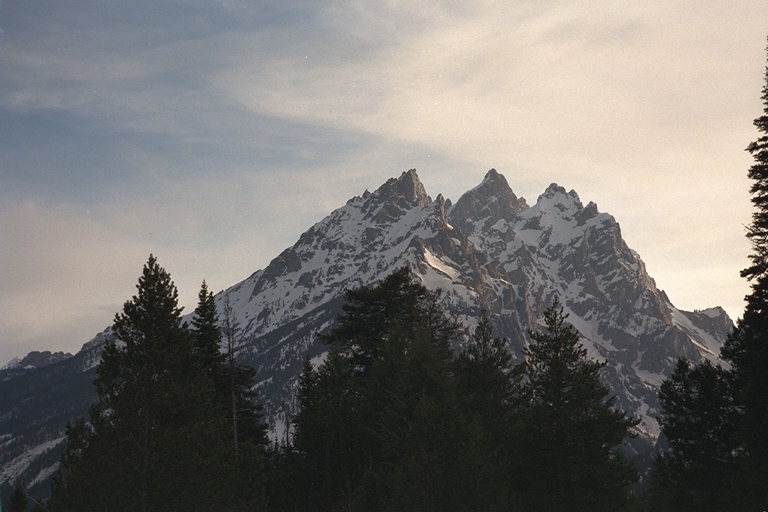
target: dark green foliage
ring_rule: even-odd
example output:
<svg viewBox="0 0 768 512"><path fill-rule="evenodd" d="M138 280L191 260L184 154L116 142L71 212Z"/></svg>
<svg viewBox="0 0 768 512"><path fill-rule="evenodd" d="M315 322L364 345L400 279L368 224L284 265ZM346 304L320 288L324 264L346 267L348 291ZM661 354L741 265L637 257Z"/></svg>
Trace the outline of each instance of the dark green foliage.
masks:
<svg viewBox="0 0 768 512"><path fill-rule="evenodd" d="M262 502L249 488L244 493L242 473L237 471L226 441L226 424L216 412L213 382L203 365L201 351L196 349L194 336L181 319L181 309L177 304L177 291L167 272L150 256L137 285L138 294L125 304L122 313L116 316L113 328L117 341L108 342L104 350L95 381L98 397L90 412L90 428L83 420L68 428L69 446L62 459L62 472L54 482L50 508L55 511L154 511L227 509L238 510L245 506Z"/></svg>
<svg viewBox="0 0 768 512"><path fill-rule="evenodd" d="M516 392L515 428L514 493L519 509L534 511L614 511L628 501L631 486L638 478L636 471L626 462L618 449L636 422L611 406L611 400L606 400L608 389L600 382L598 373L603 364L586 359L586 350L582 348L577 331L565 323L567 317L556 299L545 312L546 333L531 332L532 342L524 352L526 360L515 368Z"/></svg>
<svg viewBox="0 0 768 512"><path fill-rule="evenodd" d="M731 365L728 370L713 366L707 362L694 366L681 361L672 377L663 384L660 397L664 413L662 420L663 434L668 440L669 448L656 461L653 472L652 500L658 508L666 510L717 510L762 511L768 508L768 374L768 67L762 92L764 113L753 122L761 135L746 148L755 160L748 173L753 182L750 190L755 208L747 234L752 244L751 265L740 274L751 282L751 294L746 297L747 305L744 314L722 348L721 357Z"/></svg>
<svg viewBox="0 0 768 512"><path fill-rule="evenodd" d="M26 512L27 508L29 504L29 501L22 487L17 486L15 489L8 506L7 512Z"/></svg>
<svg viewBox="0 0 768 512"><path fill-rule="evenodd" d="M195 349L204 369L214 384L214 403L221 416L229 425L231 434L227 438L236 440L235 447L236 453L240 453L240 444L250 441L263 446L267 444L266 427L263 423L261 412L263 407L255 402L256 394L252 389L255 383L256 371L252 366L238 364L234 344L238 335L238 330L227 296L225 300L224 318L220 321L213 293L209 291L204 280L198 296L198 304L192 320L192 331L195 337ZM226 337L227 353L221 351Z"/></svg>
<svg viewBox="0 0 768 512"><path fill-rule="evenodd" d="M743 317L724 345L721 355L730 365L729 371L706 362L695 366L680 360L673 376L662 384L660 399L664 412L660 422L669 446L657 459L654 466L650 501L659 510L735 510L758 511L768 508L768 374L768 67L762 92L764 113L753 122L761 135L746 148L755 160L747 175L753 182L750 190L755 208L747 233L752 245L751 265L740 273L751 282L751 291Z"/></svg>
<svg viewBox="0 0 768 512"><path fill-rule="evenodd" d="M213 402L215 412L226 427L223 431L224 440L229 447L231 460L237 468L228 476L240 483L239 500L261 509L265 504L264 474L266 470L264 452L267 443L266 426L262 420L262 405L255 402L256 394L252 389L255 383L256 371L252 366L237 364L233 347L227 343L228 352L222 352L224 334L234 336L233 314L227 298L225 298L224 319L220 318L213 293L209 291L204 280L198 295L198 302L192 321L192 329L195 339L195 351L204 370L212 382L214 387Z"/></svg>
<svg viewBox="0 0 768 512"><path fill-rule="evenodd" d="M763 305L763 310L749 300L743 317L722 349L723 358L732 363L733 385L736 389L736 400L741 412L741 420L738 426L740 444L738 448L739 474L733 481L734 510L768 510L768 428L768 304Z"/></svg>
<svg viewBox="0 0 768 512"><path fill-rule="evenodd" d="M216 383L221 373L225 360L225 356L221 349L222 343L222 335L219 323L219 317L213 293L208 290L206 282L203 280L198 296L198 304L191 323L195 339L194 345L202 366L211 379Z"/></svg>
<svg viewBox="0 0 768 512"><path fill-rule="evenodd" d="M458 327L444 316L439 303L440 293L427 290L424 286L414 281L407 267L403 267L390 275L373 287L363 287L345 292L346 303L343 307L344 314L340 317L338 326L330 333L320 337L324 342L344 353L363 372L369 368L372 362L389 343L406 343L420 331L428 330L437 343L449 343L458 332Z"/></svg>
<svg viewBox="0 0 768 512"><path fill-rule="evenodd" d="M747 147L747 151L752 155L754 162L748 172L748 177L754 181L749 191L752 195L751 201L755 207L752 217L752 223L749 225L747 235L752 243L753 252L750 256L751 266L742 271L742 276L753 281L753 294L747 299L751 304L758 306L768 304L768 298L765 294L765 280L768 276L768 68L766 68L765 79L761 97L764 107L763 115L755 119L754 124L761 135Z"/></svg>
<svg viewBox="0 0 768 512"><path fill-rule="evenodd" d="M652 477L651 499L655 509L663 510L700 511L714 511L728 510L734 499L730 490L737 477L737 464L740 443L739 426L742 416L733 380L733 373L707 362L695 366L686 360L680 359L672 376L662 384L659 397L664 413L659 420L669 447L655 461Z"/></svg>
<svg viewBox="0 0 768 512"><path fill-rule="evenodd" d="M414 281L408 269L404 267L373 286L346 292L347 302L337 327L324 338L331 349L324 363L317 371L307 362L300 378L299 399L302 407L294 420L295 432L293 445L297 455L298 471L304 484L302 508L316 510L352 509L356 510L445 509L455 497L457 468L458 418L451 345L460 331L456 324L446 319L439 305L439 293L431 292Z"/></svg>
<svg viewBox="0 0 768 512"><path fill-rule="evenodd" d="M463 451L461 455L462 491L467 507L471 510L508 510L510 506L510 491L511 461L515 455L511 450L511 405L513 390L510 376L512 355L509 350L507 340L493 336L493 331L486 311L482 311L472 342L465 352L460 353L456 361L456 373L462 417Z"/></svg>
<svg viewBox="0 0 768 512"><path fill-rule="evenodd" d="M384 498L381 503L386 510L455 510L460 507L462 497L459 492L460 475L458 463L462 441L460 419L449 339L441 337L425 323L422 330L417 329L402 338L397 333L389 340L382 352L383 357L373 365L371 392L376 412L377 425L375 432L379 450L373 454L379 458L377 470L368 482L367 492L384 490Z"/></svg>
<svg viewBox="0 0 768 512"><path fill-rule="evenodd" d="M294 496L280 495L275 510L450 511L541 510L615 510L627 501L629 488L638 475L616 450L636 423L612 408L598 379L599 364L586 361L584 350L577 346L578 334L562 324L563 315L556 305L546 313L550 336L535 334L526 367L510 370L511 355L504 340L494 337L488 316L483 312L468 350L457 356L450 347L464 334L458 325L446 318L439 304L440 295L415 282L408 269L401 269L372 287L347 292L347 304L336 328L323 338L331 347L323 364L316 369L308 359L299 378L298 397L301 407L294 419L294 442L274 458L283 483L296 486Z"/></svg>
<svg viewBox="0 0 768 512"><path fill-rule="evenodd" d="M742 439L744 444L743 469L739 482L739 493L743 498L742 506L755 510L768 508L768 406L768 68L766 68L765 81L762 91L764 114L753 121L761 135L747 147L754 160L748 174L753 181L750 191L755 209L747 234L752 244L751 265L740 274L751 281L751 294L747 296L747 306L734 334L730 337L723 348L722 355L732 363L740 391L744 414L742 425Z"/></svg>

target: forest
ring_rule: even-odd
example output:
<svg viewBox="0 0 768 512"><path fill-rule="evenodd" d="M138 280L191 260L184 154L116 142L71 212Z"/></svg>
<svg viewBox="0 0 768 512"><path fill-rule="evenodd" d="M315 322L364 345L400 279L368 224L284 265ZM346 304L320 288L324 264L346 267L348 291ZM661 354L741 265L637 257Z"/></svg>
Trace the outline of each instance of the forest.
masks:
<svg viewBox="0 0 768 512"><path fill-rule="evenodd" d="M544 328L533 333L522 362L513 366L507 341L495 336L486 313L482 312L467 349L457 353L453 348L465 329L444 314L440 291L427 290L405 266L374 285L349 291L336 327L321 336L329 351L321 365L307 360L300 375L297 394L299 404L287 442L270 444L253 389L256 370L238 363L232 341L238 328L227 302L221 316L204 282L191 325L183 323L172 278L151 255L137 284L138 292L115 318L116 340L106 345L95 382L98 398L86 418L67 426L68 444L48 502L33 504L33 510L66 511L140 511L211 510L276 511L407 510L442 511L759 510L766 494L759 495L765 463L754 447L763 439L749 430L759 419L744 401L749 374L737 365L746 356L752 364L757 353L742 320L723 350L732 368L680 361L672 377L663 383L660 396L665 412L661 420L667 445L655 460L649 488L637 493L638 473L625 458L621 449L637 422L615 407L598 374L603 364L589 359L557 298L544 313ZM19 488L6 510L25 511L30 505Z"/></svg>

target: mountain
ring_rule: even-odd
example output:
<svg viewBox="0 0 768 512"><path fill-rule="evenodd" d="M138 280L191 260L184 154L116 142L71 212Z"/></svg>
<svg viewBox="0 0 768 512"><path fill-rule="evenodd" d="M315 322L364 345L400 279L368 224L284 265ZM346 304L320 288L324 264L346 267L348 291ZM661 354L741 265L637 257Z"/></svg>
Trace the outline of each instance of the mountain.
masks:
<svg viewBox="0 0 768 512"><path fill-rule="evenodd" d="M552 183L532 206L514 194L504 177L492 168L478 186L462 195L454 204L439 195L432 200L412 169L375 190L353 198L302 234L296 244L282 252L267 267L215 296L221 309L227 295L242 329L239 356L259 370L257 388L275 437L282 440L289 429L290 414L295 408L294 390L297 374L307 356L320 365L326 350L315 335L331 327L341 309L345 289L371 284L405 265L429 288L442 288L445 308L471 330L481 309L488 310L497 333L507 339L518 361L529 338L528 331L539 327L543 310L558 295L590 356L607 362L602 375L614 394L618 406L641 419L641 435L632 443L640 465L647 465L659 432L657 388L680 356L693 360L716 359L721 344L734 325L721 307L692 312L677 310L648 274L638 254L624 243L618 222L591 202L584 207L577 194ZM5 486L33 482L42 488L61 449L64 419L83 415L94 392L85 390L93 376L93 369L108 329L73 357L0 381L0 439L4 451L3 462L10 477ZM66 399L57 396L64 381L73 383Z"/></svg>
<svg viewBox="0 0 768 512"><path fill-rule="evenodd" d="M0 378L6 379L11 378L16 374L22 371L43 367L68 358L73 355L69 353L44 351L42 352L36 351L32 351L25 356L15 358L10 361L0 369L3 373L0 374Z"/></svg>

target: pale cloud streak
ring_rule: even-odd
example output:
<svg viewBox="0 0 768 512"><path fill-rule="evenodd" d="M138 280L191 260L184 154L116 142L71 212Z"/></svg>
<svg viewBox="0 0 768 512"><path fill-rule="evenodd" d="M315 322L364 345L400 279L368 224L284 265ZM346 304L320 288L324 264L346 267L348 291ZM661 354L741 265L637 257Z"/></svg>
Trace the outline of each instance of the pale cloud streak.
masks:
<svg viewBox="0 0 768 512"><path fill-rule="evenodd" d="M681 306L693 307L702 297L702 288L717 290L708 299L738 280L735 270L747 261L742 227L748 220L746 169L750 159L742 150L754 135L750 119L759 113L764 34L760 15L767 10L761 4L612 2L515 4L489 2L477 7L470 16L443 12L434 3L424 16L412 12L398 18L400 4L371 16L354 1L324 17L336 38L326 45L332 49L348 45L349 58L330 59L324 46L303 53L299 47L278 59L228 69L231 94L253 111L374 134L382 139L417 142L435 153L450 154L480 167L495 165L509 176L513 188L532 199L551 180L577 189L587 201L592 199L632 229L625 235L649 262L662 286L673 281L670 293ZM464 168L441 169L435 179L453 192L473 185ZM709 269L698 274L711 276L709 287L702 278L685 287L682 269L691 266ZM354 54L358 37L373 32L380 47ZM746 287L742 282L725 306L736 316ZM693 236L698 250L687 250Z"/></svg>
<svg viewBox="0 0 768 512"><path fill-rule="evenodd" d="M72 351L108 322L127 297L149 252L154 252L173 275L189 308L203 277L217 290L230 285L266 264L312 224L353 196L415 166L431 194L453 198L477 184L492 166L505 175L515 192L533 202L550 182L558 182L618 218L630 246L641 254L652 275L677 306L690 309L722 304L736 317L748 287L738 276L749 250L741 227L749 221L746 144L756 135L750 121L760 113L767 5L760 1L732 2L544 1L517 2L283 1L155 2L152 7L84 0L80 3L2 3L0 16L0 221L0 315L0 363L29 349L68 345Z"/></svg>

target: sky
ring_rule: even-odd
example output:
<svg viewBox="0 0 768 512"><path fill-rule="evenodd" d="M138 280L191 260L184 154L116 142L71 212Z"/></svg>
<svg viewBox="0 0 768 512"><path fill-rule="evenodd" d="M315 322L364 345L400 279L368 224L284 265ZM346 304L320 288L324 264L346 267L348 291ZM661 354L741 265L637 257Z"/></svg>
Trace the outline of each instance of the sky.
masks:
<svg viewBox="0 0 768 512"><path fill-rule="evenodd" d="M504 175L515 193L531 203L554 181L617 218L628 245L640 254L650 274L678 308L690 310L722 305L733 319L740 316L749 286L738 274L748 264L749 244L744 235L751 213L746 145L758 135L751 121L762 113L761 90L765 82L768 3L763 0L575 0L565 1L157 0L150 3L82 0L0 0L0 365L32 350L75 351L110 324L130 296L150 252L172 274L187 312L192 310L203 278L215 292L241 281L297 241L300 234L350 198L414 167L432 198L439 193L453 200L479 183L491 167Z"/></svg>

